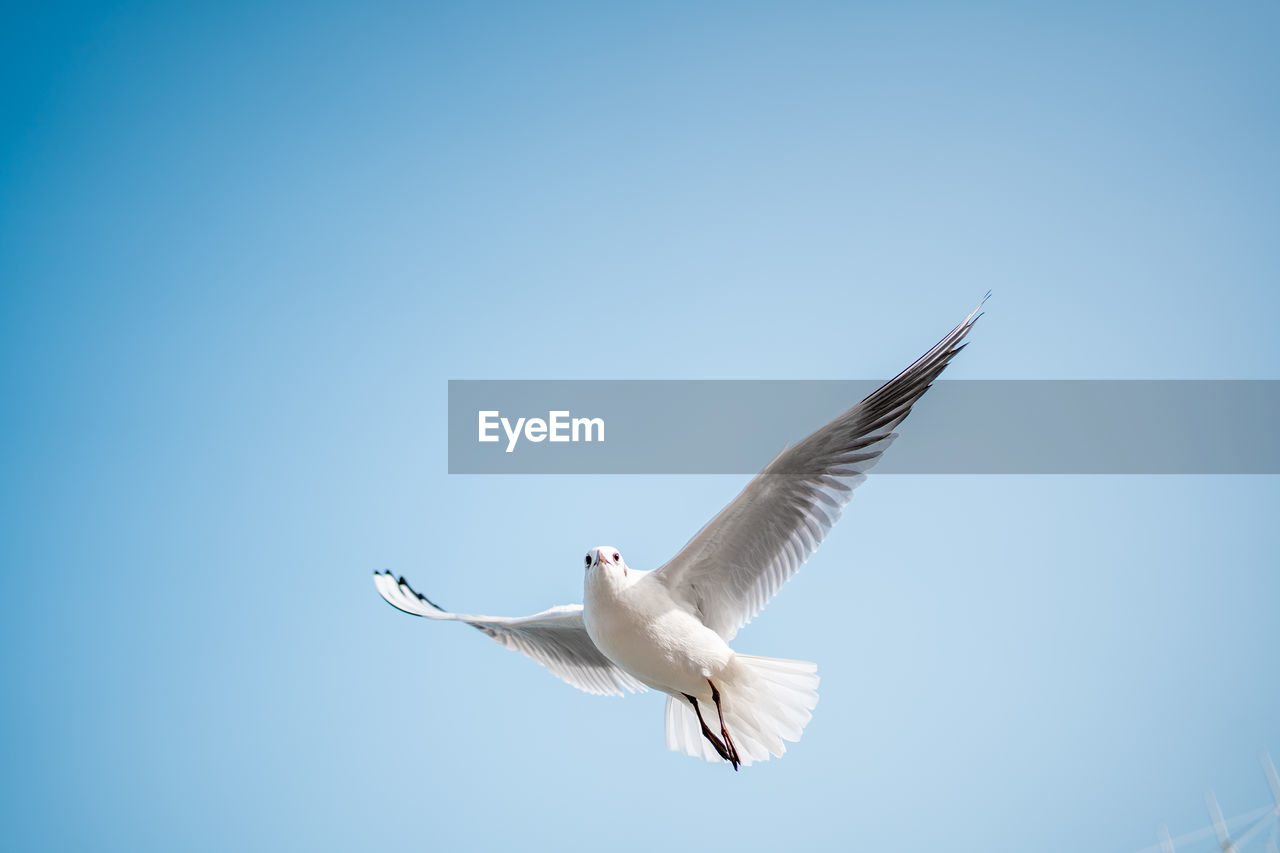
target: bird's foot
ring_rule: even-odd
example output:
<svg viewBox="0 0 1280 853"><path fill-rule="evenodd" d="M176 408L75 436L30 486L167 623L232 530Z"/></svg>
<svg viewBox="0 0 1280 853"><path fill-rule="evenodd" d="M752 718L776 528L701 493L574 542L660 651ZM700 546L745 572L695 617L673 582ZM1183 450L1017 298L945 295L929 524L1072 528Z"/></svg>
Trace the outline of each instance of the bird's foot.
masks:
<svg viewBox="0 0 1280 853"><path fill-rule="evenodd" d="M721 735L729 755L724 757L732 763L736 772L741 762L736 747L726 728L718 690L712 681L708 679L708 683L711 688L713 702L715 703L720 723Z"/></svg>
<svg viewBox="0 0 1280 853"><path fill-rule="evenodd" d="M732 747L732 740L728 745L713 733L704 721L696 698L688 694L683 694L693 707L701 727L702 734L712 745L721 758L731 763L736 771L740 764L737 754L736 749ZM722 723L722 733L724 731Z"/></svg>

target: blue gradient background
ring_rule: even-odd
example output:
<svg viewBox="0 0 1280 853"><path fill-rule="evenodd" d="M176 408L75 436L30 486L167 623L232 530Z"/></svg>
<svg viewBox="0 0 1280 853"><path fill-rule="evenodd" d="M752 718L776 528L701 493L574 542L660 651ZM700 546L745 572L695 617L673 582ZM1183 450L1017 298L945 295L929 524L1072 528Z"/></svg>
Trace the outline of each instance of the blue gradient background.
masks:
<svg viewBox="0 0 1280 853"><path fill-rule="evenodd" d="M1203 794L1212 785L1230 816L1268 803L1257 753L1280 750L1277 477L877 477L863 487L831 540L735 644L744 651L819 661L823 696L804 738L785 758L736 774L665 751L659 696L606 700L579 693L473 631L404 617L376 598L369 573L391 567L450 608L517 614L580 598L584 549L610 542L637 568L661 563L744 483L741 477L451 477L445 474L448 378L873 378L896 372L955 324L989 287L996 295L950 378L1279 378L1280 8L1273 3L636 5L6 4L0 26L0 350L4 432L0 502L0 656L5 681L0 846L14 850L672 849L1133 850L1208 823ZM1231 441L1230 412L1206 442Z"/></svg>

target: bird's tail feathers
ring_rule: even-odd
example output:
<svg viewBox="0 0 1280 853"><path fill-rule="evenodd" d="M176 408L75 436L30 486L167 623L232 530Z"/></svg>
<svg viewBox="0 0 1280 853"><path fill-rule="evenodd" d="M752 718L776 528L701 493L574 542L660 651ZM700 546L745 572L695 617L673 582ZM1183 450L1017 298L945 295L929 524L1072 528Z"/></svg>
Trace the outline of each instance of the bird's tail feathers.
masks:
<svg viewBox="0 0 1280 853"><path fill-rule="evenodd" d="M718 681L724 725L733 740L744 765L783 755L786 749L784 741L798 742L817 702L819 678L816 665L811 662L736 654ZM669 696L666 709L666 741L669 749L714 762L723 760L702 732L695 711L686 700ZM707 695L697 697L704 720L713 733L719 734L720 724L708 687Z"/></svg>

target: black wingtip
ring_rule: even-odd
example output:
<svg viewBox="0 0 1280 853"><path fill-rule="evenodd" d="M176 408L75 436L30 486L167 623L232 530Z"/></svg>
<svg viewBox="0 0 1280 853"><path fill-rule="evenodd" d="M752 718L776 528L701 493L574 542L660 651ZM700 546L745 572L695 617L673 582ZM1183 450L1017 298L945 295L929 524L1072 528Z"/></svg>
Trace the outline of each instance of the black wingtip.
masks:
<svg viewBox="0 0 1280 853"><path fill-rule="evenodd" d="M972 311L970 316L964 324L966 332L973 327L982 316L986 313L982 310L988 300L992 295L992 291L988 290L981 299L978 306Z"/></svg>
<svg viewBox="0 0 1280 853"><path fill-rule="evenodd" d="M397 580L398 585L404 589L407 593L426 603L432 607L443 612L449 613L450 611L430 599L421 593L412 588L403 575L400 575Z"/></svg>
<svg viewBox="0 0 1280 853"><path fill-rule="evenodd" d="M984 313L983 309L986 303L992 297L992 291L988 290L983 296L978 305L972 311L970 317L965 324L966 329L971 328Z"/></svg>

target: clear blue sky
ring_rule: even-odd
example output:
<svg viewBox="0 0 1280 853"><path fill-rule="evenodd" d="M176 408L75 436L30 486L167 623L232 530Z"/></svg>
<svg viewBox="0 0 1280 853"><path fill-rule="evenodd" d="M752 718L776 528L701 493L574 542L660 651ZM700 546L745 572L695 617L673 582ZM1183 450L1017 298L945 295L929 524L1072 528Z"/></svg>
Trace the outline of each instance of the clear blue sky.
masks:
<svg viewBox="0 0 1280 853"><path fill-rule="evenodd" d="M566 850L779 849L1132 851L1206 823L1203 794L1212 785L1231 815L1268 802L1257 753L1280 753L1278 477L872 477L824 547L735 644L746 652L817 660L824 681L815 719L787 757L735 774L664 750L661 697L591 698L473 631L400 615L376 598L370 572L389 567L450 608L516 615L579 599L584 549L610 542L636 567L656 567L742 486L737 477L452 477L446 474L446 381L451 378L881 378L908 364L992 288L988 312L948 375L955 378L1279 378L1280 10L1274 3L928 4L162 4L7 4L0 20L0 407L0 658L3 668L0 846L17 850L422 850L464 845ZM1231 441L1231 412L1206 442Z"/></svg>

